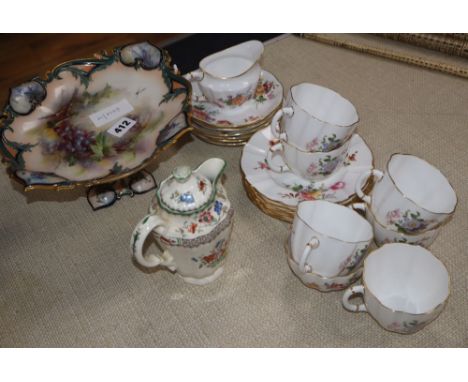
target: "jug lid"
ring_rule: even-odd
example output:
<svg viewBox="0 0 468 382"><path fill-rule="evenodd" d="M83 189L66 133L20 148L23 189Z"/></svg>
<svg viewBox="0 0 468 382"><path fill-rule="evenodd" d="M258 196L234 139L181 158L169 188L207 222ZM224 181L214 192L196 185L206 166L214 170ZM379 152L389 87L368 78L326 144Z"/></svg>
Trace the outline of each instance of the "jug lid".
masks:
<svg viewBox="0 0 468 382"><path fill-rule="evenodd" d="M212 183L205 177L200 174L195 172L188 166L179 166L174 169L171 176L167 179L163 181L160 188L156 194L162 207L172 213L185 215L197 212L201 210L212 201L214 195Z"/></svg>

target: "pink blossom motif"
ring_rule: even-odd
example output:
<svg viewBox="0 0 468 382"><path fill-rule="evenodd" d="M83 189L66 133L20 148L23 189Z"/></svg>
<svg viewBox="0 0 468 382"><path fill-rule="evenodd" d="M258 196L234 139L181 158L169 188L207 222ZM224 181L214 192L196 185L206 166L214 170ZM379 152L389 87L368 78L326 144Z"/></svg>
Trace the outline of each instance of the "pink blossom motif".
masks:
<svg viewBox="0 0 468 382"><path fill-rule="evenodd" d="M268 164L265 159L265 161L261 162L259 161L257 162L258 166L258 167L253 168L255 169L266 170L270 170L270 168Z"/></svg>
<svg viewBox="0 0 468 382"><path fill-rule="evenodd" d="M391 211L388 213L388 217L391 219L398 219L400 217L400 213L399 209L394 209L396 210Z"/></svg>
<svg viewBox="0 0 468 382"><path fill-rule="evenodd" d="M317 165L313 163L312 164L311 163L307 169L307 173L311 174L315 174L317 169Z"/></svg>
<svg viewBox="0 0 468 382"><path fill-rule="evenodd" d="M272 139L270 140L269 141L269 147L271 147L279 143L281 141L278 139Z"/></svg>
<svg viewBox="0 0 468 382"><path fill-rule="evenodd" d="M330 189L335 191L338 190L343 189L345 186L345 182L340 181L338 182L337 182L330 187Z"/></svg>
<svg viewBox="0 0 468 382"><path fill-rule="evenodd" d="M306 149L307 151L311 151L315 150L319 143L318 138L316 137L310 142L306 144Z"/></svg>

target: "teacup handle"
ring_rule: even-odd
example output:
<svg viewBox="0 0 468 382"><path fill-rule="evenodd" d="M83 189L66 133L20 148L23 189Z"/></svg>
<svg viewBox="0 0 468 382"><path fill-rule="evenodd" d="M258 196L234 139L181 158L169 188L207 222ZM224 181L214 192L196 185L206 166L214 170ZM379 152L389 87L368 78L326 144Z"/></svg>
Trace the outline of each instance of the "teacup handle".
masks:
<svg viewBox="0 0 468 382"><path fill-rule="evenodd" d="M312 272L312 271L311 267L307 264L306 264L309 257L311 251L319 247L320 243L319 239L317 237L313 237L307 244L301 257L299 267L301 271L307 273Z"/></svg>
<svg viewBox="0 0 468 382"><path fill-rule="evenodd" d="M355 185L355 191L358 197L364 201L365 203L370 204L371 202L371 197L368 195L364 194L364 193L361 188L364 181L366 179L371 175L375 177L379 180L384 176L383 172L377 169L369 169L361 174L357 181Z"/></svg>
<svg viewBox="0 0 468 382"><path fill-rule="evenodd" d="M163 266L168 267L171 271L176 271L176 265L172 256L167 250L160 255L151 254L144 256L143 253L143 246L146 239L151 232L155 230L159 233L164 232L166 228L162 219L155 215L150 215L145 216L137 225L133 232L130 245L132 253L138 263L145 267L152 268L150 267Z"/></svg>
<svg viewBox="0 0 468 382"><path fill-rule="evenodd" d="M367 212L367 204L365 203L354 203L348 206L348 207L353 210L361 211L365 213Z"/></svg>
<svg viewBox="0 0 468 382"><path fill-rule="evenodd" d="M189 80L192 81L200 82L201 81L204 79L204 73L201 69L197 69L189 73Z"/></svg>
<svg viewBox="0 0 468 382"><path fill-rule="evenodd" d="M289 117L291 117L294 113L294 109L291 107L284 107L277 111L273 117L270 127L271 127L271 131L274 137L279 138L281 138L282 133L281 132L281 128L279 124L279 120L285 115Z"/></svg>
<svg viewBox="0 0 468 382"><path fill-rule="evenodd" d="M343 296L342 300L342 304L345 309L352 312L367 312L367 309L365 304L350 304L349 299L355 295L363 295L364 293L364 286L362 285L357 285L351 287L346 290Z"/></svg>
<svg viewBox="0 0 468 382"><path fill-rule="evenodd" d="M285 164L281 166L274 165L272 159L273 155L283 150L283 146L281 142L280 142L270 147L270 148L267 153L266 161L268 165L270 170L274 172L279 173L291 172L291 171L287 165Z"/></svg>

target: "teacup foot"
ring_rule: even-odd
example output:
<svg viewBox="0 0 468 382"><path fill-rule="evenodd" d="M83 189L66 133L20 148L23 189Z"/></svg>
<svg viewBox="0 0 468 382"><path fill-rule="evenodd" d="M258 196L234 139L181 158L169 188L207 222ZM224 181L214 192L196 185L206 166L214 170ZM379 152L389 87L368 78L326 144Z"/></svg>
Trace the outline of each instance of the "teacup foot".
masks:
<svg viewBox="0 0 468 382"><path fill-rule="evenodd" d="M179 275L185 282L196 285L205 285L210 283L218 279L222 274L225 268L221 267L220 267L211 275L204 278L198 278L186 277Z"/></svg>

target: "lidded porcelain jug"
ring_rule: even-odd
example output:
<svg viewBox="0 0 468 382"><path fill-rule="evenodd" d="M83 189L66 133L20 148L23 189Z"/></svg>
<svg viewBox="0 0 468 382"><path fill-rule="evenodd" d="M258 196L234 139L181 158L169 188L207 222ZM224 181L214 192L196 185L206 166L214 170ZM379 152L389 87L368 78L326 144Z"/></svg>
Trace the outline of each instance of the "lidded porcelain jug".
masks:
<svg viewBox="0 0 468 382"><path fill-rule="evenodd" d="M215 280L222 274L226 248L229 240L232 228L233 210L220 180L225 168L226 163L223 159L213 158L207 160L194 170L187 166L178 167L173 170L172 175L163 181L157 191L150 205L149 213L138 224L134 230L131 240L131 247L132 253L138 263L145 267L164 266L177 273L187 282L202 285ZM159 254L143 254L143 244L151 232L154 236L158 245L163 251Z"/></svg>

